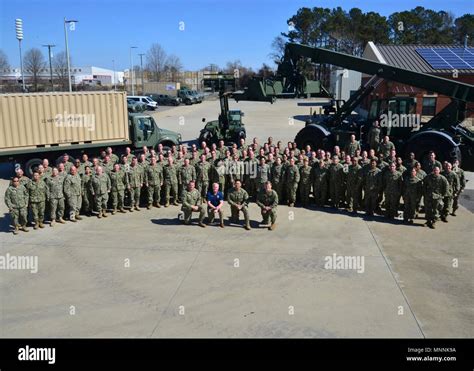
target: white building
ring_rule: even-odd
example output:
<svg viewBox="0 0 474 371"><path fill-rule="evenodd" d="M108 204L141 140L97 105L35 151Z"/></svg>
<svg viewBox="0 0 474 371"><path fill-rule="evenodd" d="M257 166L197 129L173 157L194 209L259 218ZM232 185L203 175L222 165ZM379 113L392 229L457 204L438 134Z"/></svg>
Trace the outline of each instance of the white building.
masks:
<svg viewBox="0 0 474 371"><path fill-rule="evenodd" d="M116 84L123 84L124 76L124 71L115 71L94 66L79 67L71 67L71 79L74 85L83 83L86 84L108 86ZM21 80L21 72L20 68L11 68L6 70L0 71L0 79L5 81L8 80ZM41 79L50 79L50 70L48 66L41 70L39 75ZM24 71L25 79L31 78L31 75L26 71ZM53 67L53 79L57 78L56 72Z"/></svg>
<svg viewBox="0 0 474 371"><path fill-rule="evenodd" d="M335 99L341 99L347 101L353 93L355 93L359 88L361 84L362 74L356 71L345 69L338 68L331 71L330 80L330 91L334 96Z"/></svg>

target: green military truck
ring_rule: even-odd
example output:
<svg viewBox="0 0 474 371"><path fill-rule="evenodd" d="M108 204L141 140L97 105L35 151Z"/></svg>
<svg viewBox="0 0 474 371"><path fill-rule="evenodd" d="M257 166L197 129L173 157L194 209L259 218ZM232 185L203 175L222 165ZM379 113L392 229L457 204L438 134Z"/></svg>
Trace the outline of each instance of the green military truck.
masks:
<svg viewBox="0 0 474 371"><path fill-rule="evenodd" d="M52 164L56 164L65 152L73 159L87 153L90 157L99 155L100 151L110 146L119 155L124 152L126 147L130 147L133 152L140 152L143 147L156 148L158 144L168 147L181 144L181 134L159 127L152 116L142 113L127 113L126 92L79 92L69 93L60 92L56 93L8 94L0 94L0 161L20 163L29 176L33 170L46 157Z"/></svg>

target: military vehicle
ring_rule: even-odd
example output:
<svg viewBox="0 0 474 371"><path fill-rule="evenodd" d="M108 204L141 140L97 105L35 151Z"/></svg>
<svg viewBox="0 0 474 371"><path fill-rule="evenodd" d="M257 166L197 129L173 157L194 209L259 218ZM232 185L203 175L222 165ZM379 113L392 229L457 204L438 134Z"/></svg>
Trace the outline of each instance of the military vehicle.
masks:
<svg viewBox="0 0 474 371"><path fill-rule="evenodd" d="M419 160L424 161L431 150L436 151L439 161L459 159L465 169L474 169L474 133L464 127L462 123L468 117L467 102L474 102L474 86L448 79L428 74L416 72L334 51L292 43L287 43L284 56L279 68L294 71L297 80L301 74L297 66L299 58L309 58L315 63L326 63L372 75L368 82L364 85L343 104L336 105L334 114L313 116L297 134L295 140L300 149L309 144L313 148L332 150L335 144L344 147L353 133L366 148L368 131L375 120L386 120L381 123L383 133L389 135L399 154L405 157L412 151ZM413 97L400 97L371 100L368 116L353 115L354 111L383 79L389 80L420 88L451 98L451 102L425 124L407 123L401 125L400 120L404 118L410 121L414 116L416 103ZM395 123L393 118L398 119L399 123Z"/></svg>
<svg viewBox="0 0 474 371"><path fill-rule="evenodd" d="M0 127L3 131L0 137L0 161L20 163L26 174L31 176L34 169L46 158L53 164L57 163L66 152L70 155L71 161L86 152L90 157L99 156L101 151L107 147L112 147L114 152L119 155L125 152L125 147L130 147L133 152L140 153L143 146L155 148L160 144L167 148L181 143L181 134L159 127L152 116L142 113L127 113L126 92L76 92L72 93L50 93L4 94L0 95Z"/></svg>
<svg viewBox="0 0 474 371"><path fill-rule="evenodd" d="M216 143L221 140L224 140L225 144L239 143L241 138L246 138L246 130L242 120L244 113L240 110L229 110L229 98L233 93L220 91L219 96L221 111L217 120L211 121L206 123L204 128L200 132L199 139L199 143L205 142L209 145L213 143ZM207 120L203 118L202 120L204 124Z"/></svg>

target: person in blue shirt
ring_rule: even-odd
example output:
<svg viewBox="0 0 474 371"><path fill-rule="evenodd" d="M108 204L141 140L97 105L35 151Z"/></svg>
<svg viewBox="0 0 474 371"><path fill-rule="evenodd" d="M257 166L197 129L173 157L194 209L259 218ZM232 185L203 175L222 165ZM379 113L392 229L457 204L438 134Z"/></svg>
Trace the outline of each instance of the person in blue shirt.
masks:
<svg viewBox="0 0 474 371"><path fill-rule="evenodd" d="M222 207L224 203L224 198L222 192L219 191L219 183L213 183L212 190L207 193L208 218L208 224L213 223L215 218L216 212L219 216L220 222L220 227L224 229L224 219L223 214Z"/></svg>

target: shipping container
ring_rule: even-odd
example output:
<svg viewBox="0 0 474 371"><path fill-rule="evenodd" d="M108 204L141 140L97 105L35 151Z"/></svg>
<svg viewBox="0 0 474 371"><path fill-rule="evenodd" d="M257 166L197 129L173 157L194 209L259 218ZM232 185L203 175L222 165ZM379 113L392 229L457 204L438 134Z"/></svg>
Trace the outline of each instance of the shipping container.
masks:
<svg viewBox="0 0 474 371"><path fill-rule="evenodd" d="M129 140L128 117L125 92L95 92L65 93L8 94L0 95L0 154L19 151L32 150L39 148L82 144L123 142Z"/></svg>

